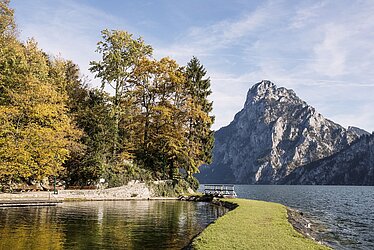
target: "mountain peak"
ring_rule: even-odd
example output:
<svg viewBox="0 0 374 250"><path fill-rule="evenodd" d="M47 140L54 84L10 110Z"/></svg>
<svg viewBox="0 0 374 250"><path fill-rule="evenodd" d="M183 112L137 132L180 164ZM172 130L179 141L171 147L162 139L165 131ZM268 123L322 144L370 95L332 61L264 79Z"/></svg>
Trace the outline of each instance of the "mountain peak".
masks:
<svg viewBox="0 0 374 250"><path fill-rule="evenodd" d="M248 92L244 108L236 114L233 121L227 126L215 132L215 143L213 151L213 163L201 169L200 180L206 183L220 182L233 183L274 183L300 166L328 156L344 148L359 136L356 129L348 130L337 124L325 118L312 107L298 97L293 90L282 87L278 87L270 81L264 80L254 85Z"/></svg>
<svg viewBox="0 0 374 250"><path fill-rule="evenodd" d="M268 80L261 80L263 81L257 83L250 88L247 94L247 97L245 105L246 106L253 104L259 101L264 99L273 100L278 100L282 98L292 100L298 102L302 102L296 95L292 89L287 89L283 87L277 88L276 84Z"/></svg>
<svg viewBox="0 0 374 250"><path fill-rule="evenodd" d="M262 80L262 81L255 84L250 90L250 91L255 90L259 91L264 90L271 88L276 88L276 85L272 82L268 80Z"/></svg>
<svg viewBox="0 0 374 250"><path fill-rule="evenodd" d="M257 83L250 88L248 92L248 96L250 94L253 96L262 96L266 93L270 91L273 91L277 89L277 86L272 82L268 80L262 80L262 81Z"/></svg>

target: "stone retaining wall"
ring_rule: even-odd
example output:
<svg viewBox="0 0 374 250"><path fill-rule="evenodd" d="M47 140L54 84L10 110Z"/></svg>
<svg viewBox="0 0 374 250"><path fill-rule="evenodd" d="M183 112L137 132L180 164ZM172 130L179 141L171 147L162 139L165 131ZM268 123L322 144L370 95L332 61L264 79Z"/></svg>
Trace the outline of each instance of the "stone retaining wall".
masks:
<svg viewBox="0 0 374 250"><path fill-rule="evenodd" d="M0 193L0 200L25 199L46 199L69 200L100 200L141 199L145 199L154 198L153 192L145 185L147 184L137 181L130 181L128 184L120 187L106 189L86 190L59 190L57 195L54 195L53 192L40 191L36 192L9 193Z"/></svg>
<svg viewBox="0 0 374 250"><path fill-rule="evenodd" d="M147 199L153 197L151 190L147 187L145 183L143 183L136 181L132 181L127 185L119 187L106 189L86 190L61 190L57 196L57 197L65 199L78 199L95 200L99 200L103 199L108 200L135 198L138 199Z"/></svg>

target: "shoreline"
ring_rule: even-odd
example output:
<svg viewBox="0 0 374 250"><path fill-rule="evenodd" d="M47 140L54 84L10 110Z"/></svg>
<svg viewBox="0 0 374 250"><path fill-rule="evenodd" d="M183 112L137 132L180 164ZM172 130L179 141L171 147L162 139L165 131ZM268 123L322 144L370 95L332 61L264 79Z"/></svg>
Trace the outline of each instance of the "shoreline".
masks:
<svg viewBox="0 0 374 250"><path fill-rule="evenodd" d="M295 231L296 231L305 237L323 246L330 248L330 246L321 240L318 234L314 228L312 223L308 219L304 217L303 213L295 209L291 208L287 206L283 206L287 209L287 221L291 224ZM211 204L224 207L231 211L235 209L239 206L233 202L231 202L229 198L223 201L220 199L214 199L210 201ZM205 229L203 231L196 235L192 238L190 244L183 248L184 250L193 249L192 246L193 241L201 235ZM183 197L182 201L196 201L200 202L202 201L206 201L206 199L198 199L202 197L197 196L192 199L190 199ZM214 220L211 224L216 222ZM227 214L223 215L224 216Z"/></svg>
<svg viewBox="0 0 374 250"><path fill-rule="evenodd" d="M115 200L140 200L157 199L159 198L154 193L144 182L134 181L130 181L128 184L123 186L105 189L70 189L58 190L58 194L55 194L51 191L22 192L16 193L0 193L0 200L18 200L23 199L46 200L71 201Z"/></svg>
<svg viewBox="0 0 374 250"><path fill-rule="evenodd" d="M33 193L0 193L0 202L7 202L12 201L19 202L24 201L26 202L31 200L38 201L56 201L60 203L64 202L95 201L144 201L151 200L149 201L156 200L178 200L178 197L120 197L122 196L117 197L113 197L93 196L91 195L87 197L85 194L79 195L68 195L64 194L64 195L53 194L53 192L43 191L38 191L36 195L33 191Z"/></svg>
<svg viewBox="0 0 374 250"><path fill-rule="evenodd" d="M183 249L215 249L219 248L230 249L312 249L331 249L331 247L316 239L310 226L310 222L302 216L299 212L278 203L240 199L221 199L214 201L213 199L212 204L227 207L230 211L209 225L199 234L194 237L189 245ZM249 206L256 208L258 206L260 212L264 220L257 220L259 225L252 225L250 231L248 226L254 219L256 222L256 217L247 212L255 210ZM271 216L266 214L266 210L278 210L276 216ZM260 237L253 237L250 233L259 235ZM279 229L275 227L282 225ZM273 227L277 229L273 231Z"/></svg>
<svg viewBox="0 0 374 250"><path fill-rule="evenodd" d="M305 217L302 212L299 211L295 209L286 206L287 210L288 220L295 230L306 237L311 239L319 243L328 247L332 247L322 241L320 237L314 227L313 223L306 218Z"/></svg>
<svg viewBox="0 0 374 250"><path fill-rule="evenodd" d="M121 187L108 190L65 190L56 195L51 192L46 191L15 193L0 193L0 204L2 200L6 202L13 201L19 202L32 200L39 201L48 201L46 200L61 202L99 201L130 201L181 200L179 197L157 197L153 196L143 197L145 196L130 197L119 191L127 188L125 187ZM239 199L214 199L209 203L219 206L225 207L230 210L227 213L210 224L201 232L192 238L190 244L182 249L202 249L198 246L198 242L204 242L204 235L212 227L217 227L221 220L236 210L247 205L242 202L255 203L259 202L270 205L275 204L281 207L285 214L285 220L297 234L306 239L312 241L311 245L315 244L317 248L309 248L312 249L329 249L329 246L320 241L317 234L313 229L310 222L305 218L301 212L282 205L277 203ZM236 216L230 219L236 221L240 221L240 216ZM240 229L240 225L239 227L235 227L235 229ZM210 201L202 201L206 203ZM112 195L107 196L108 193ZM249 229L247 233L251 232ZM234 236L235 238L235 232L233 232ZM187 199L186 201L192 201ZM225 232L229 234L231 232ZM114 193L113 191L118 191Z"/></svg>

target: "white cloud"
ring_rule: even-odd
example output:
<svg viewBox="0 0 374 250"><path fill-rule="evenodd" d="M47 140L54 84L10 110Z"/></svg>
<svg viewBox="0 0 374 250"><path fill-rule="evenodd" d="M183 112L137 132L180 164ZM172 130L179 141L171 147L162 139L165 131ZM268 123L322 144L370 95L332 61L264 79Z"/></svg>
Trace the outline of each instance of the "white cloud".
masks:
<svg viewBox="0 0 374 250"><path fill-rule="evenodd" d="M312 23L316 21L316 20L320 14L321 10L325 7L327 2L318 2L314 4L309 6L308 5L302 8L297 9L295 14L291 20L289 26L292 29L299 29L304 28Z"/></svg>
<svg viewBox="0 0 374 250"><path fill-rule="evenodd" d="M254 10L254 11L243 14L238 17L222 20L207 26L190 27L185 34L181 34L178 38L172 45L168 44L165 48L159 48L155 51L158 56L172 55L181 61L186 61L186 57L191 58L192 55L203 57L207 57L208 56L217 58L224 55L220 49L230 48L234 46L239 50L246 47L242 47L243 39L247 40L256 36L256 32L261 28L266 28L265 26L277 19L278 14L278 5L272 1L268 1Z"/></svg>
<svg viewBox="0 0 374 250"><path fill-rule="evenodd" d="M317 72L316 73L324 76L333 77L340 76L344 74L346 69L347 48L344 44L345 40L350 36L349 31L342 26L333 24L327 24L323 31L323 38L322 42L315 45L313 49L315 58L315 61L313 65L313 69Z"/></svg>
<svg viewBox="0 0 374 250"><path fill-rule="evenodd" d="M260 7L253 12L245 15L238 20L225 20L212 25L207 27L195 27L191 29L188 35L190 39L196 41L196 45L197 44L202 47L209 44L209 47L204 47L205 51L206 50L216 49L225 45L235 43L236 40L241 38L245 36L259 28L265 24L269 19L267 6L263 7Z"/></svg>
<svg viewBox="0 0 374 250"><path fill-rule="evenodd" d="M216 119L215 129L228 124L234 116L243 106L247 92L251 85L263 79L273 80L277 85L294 89L297 94L324 115L345 126L354 125L369 130L374 130L374 119L370 112L374 104L374 42L374 1L357 1L354 5L349 1L304 1L291 4L287 1L261 1L258 6L250 2L250 7L237 10L236 14L224 16L217 21L208 25L202 21L200 26L187 26L183 23L178 24L184 28L179 32L170 32L179 35L165 39L157 39L157 30L150 34L142 30L136 30L122 18L72 0L54 2L50 7L43 1L27 1L22 14L16 9L16 15L23 15L24 20L21 34L25 37L34 36L45 50L54 54L61 53L62 57L71 59L79 64L85 74L89 74L87 70L89 61L97 59L99 55L94 52L101 28L121 28L146 37L156 38L155 54L157 58L170 56L184 66L192 56L197 56L205 66L212 81L214 108ZM160 22L160 20L152 20L152 16L143 22ZM171 12L182 11L173 8ZM146 39L147 43L155 42Z"/></svg>
<svg viewBox="0 0 374 250"><path fill-rule="evenodd" d="M21 15L25 15L28 22L23 22L20 27L21 31L21 38L25 40L32 37L36 39L41 48L51 55L59 55L63 58L71 60L79 65L83 74L94 78L88 69L90 60L99 60L99 55L95 52L96 48L96 44L100 38L100 31L108 27L118 26L122 21L118 18L110 15L95 8L81 4L79 2L68 0L59 0L50 5L46 5L39 1L28 1L19 6L16 10L16 18ZM99 86L99 80L93 80L94 85Z"/></svg>

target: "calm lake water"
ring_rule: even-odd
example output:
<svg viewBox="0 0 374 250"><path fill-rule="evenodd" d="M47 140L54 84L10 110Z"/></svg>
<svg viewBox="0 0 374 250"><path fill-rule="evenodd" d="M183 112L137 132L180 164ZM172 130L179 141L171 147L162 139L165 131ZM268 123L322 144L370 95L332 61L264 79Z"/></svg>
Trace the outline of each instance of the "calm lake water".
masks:
<svg viewBox="0 0 374 250"><path fill-rule="evenodd" d="M53 207L4 208L0 208L0 249L136 249L180 249L188 244L193 237L200 232L209 224L227 211L226 209L206 203L194 202L166 201L96 201L94 202L69 202Z"/></svg>
<svg viewBox="0 0 374 250"><path fill-rule="evenodd" d="M322 240L336 249L374 249L374 187L350 186L301 186L259 185L236 185L235 187L238 197L243 198L254 199L277 202L299 210L304 212L305 216L318 225L317 229Z"/></svg>

